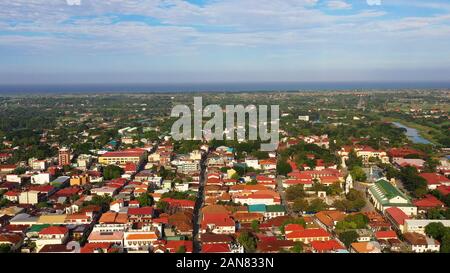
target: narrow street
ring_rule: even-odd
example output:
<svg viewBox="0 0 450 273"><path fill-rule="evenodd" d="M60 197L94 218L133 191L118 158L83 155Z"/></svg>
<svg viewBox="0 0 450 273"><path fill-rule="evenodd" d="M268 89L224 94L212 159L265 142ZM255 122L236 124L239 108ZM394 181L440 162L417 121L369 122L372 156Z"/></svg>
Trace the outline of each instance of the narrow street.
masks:
<svg viewBox="0 0 450 273"><path fill-rule="evenodd" d="M192 234L193 242L193 253L199 253L201 249L201 243L199 239L199 235L201 220L201 209L204 203L204 189L206 178L206 167L207 157L208 153L206 151L202 156L200 164L200 177L196 203L195 204L193 216L193 236Z"/></svg>
<svg viewBox="0 0 450 273"><path fill-rule="evenodd" d="M276 181L277 184L276 189L277 191L280 195L281 201L281 205L283 205L286 210L286 214L288 215L292 215L292 211L291 211L286 199L286 194L284 189L283 188L282 182L284 178L277 176Z"/></svg>

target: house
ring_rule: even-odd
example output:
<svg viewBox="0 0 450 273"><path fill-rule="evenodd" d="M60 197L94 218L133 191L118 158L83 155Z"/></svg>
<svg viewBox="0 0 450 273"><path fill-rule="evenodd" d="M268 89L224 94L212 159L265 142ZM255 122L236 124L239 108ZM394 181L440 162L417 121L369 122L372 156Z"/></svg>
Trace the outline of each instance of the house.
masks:
<svg viewBox="0 0 450 273"><path fill-rule="evenodd" d="M346 214L343 212L335 210L336 211L321 211L315 214L315 216L319 222L320 225L328 230L333 230L337 222L344 220Z"/></svg>
<svg viewBox="0 0 450 273"><path fill-rule="evenodd" d="M232 236L227 234L219 234L209 233L205 233L201 235L201 241L202 245L211 244L223 243L224 244L231 244L234 240Z"/></svg>
<svg viewBox="0 0 450 273"><path fill-rule="evenodd" d="M381 253L381 247L379 243L375 241L371 241L367 242L355 242L351 244L350 248L350 252L353 253Z"/></svg>
<svg viewBox="0 0 450 273"><path fill-rule="evenodd" d="M90 182L90 177L87 173L85 174L79 175L75 175L70 178L70 186L80 186L91 183Z"/></svg>
<svg viewBox="0 0 450 273"><path fill-rule="evenodd" d="M278 192L271 190L267 189L263 186L265 190L246 191L242 191L239 193L232 193L230 188L230 193L232 196L232 200L236 203L251 205L256 205L260 204L269 205L281 205L281 198ZM257 184L252 186L258 186ZM251 186L250 184L246 186ZM237 185L240 186L242 185Z"/></svg>
<svg viewBox="0 0 450 273"><path fill-rule="evenodd" d="M417 207L413 205L408 197L396 187L386 180L380 179L370 186L368 192L370 201L373 203L374 207L380 211L383 211L388 208L393 207L397 207L402 210L408 215L417 215Z"/></svg>
<svg viewBox="0 0 450 273"><path fill-rule="evenodd" d="M3 198L4 198L10 201L11 202L17 202L19 201L19 197L20 193L19 191L14 191L10 190L12 191L7 191L7 192L3 194Z"/></svg>
<svg viewBox="0 0 450 273"><path fill-rule="evenodd" d="M71 214L67 215L65 219L65 223L70 224L83 225L87 225L91 224L93 220L92 217L89 216L83 213L74 213L76 214Z"/></svg>
<svg viewBox="0 0 450 273"><path fill-rule="evenodd" d="M245 159L245 163L248 168L252 168L256 170L262 169L261 168L261 166L258 159L254 157L246 157Z"/></svg>
<svg viewBox="0 0 450 273"><path fill-rule="evenodd" d="M124 233L124 248L129 252L148 252L149 250L152 246L154 242L158 240L158 235L154 232L156 231L130 231Z"/></svg>
<svg viewBox="0 0 450 273"><path fill-rule="evenodd" d="M324 241L312 241L311 244L311 249L313 253L332 253L336 252L340 250L346 250L345 246L341 245L337 240L333 239L332 240Z"/></svg>
<svg viewBox="0 0 450 273"><path fill-rule="evenodd" d="M18 200L20 204L26 204L35 205L42 201L43 200L45 195L38 191L30 190L28 191L24 191L19 194L19 196Z"/></svg>
<svg viewBox="0 0 450 273"><path fill-rule="evenodd" d="M87 243L81 248L80 253L108 253L117 252L118 249L114 247L114 244L106 242L107 243Z"/></svg>
<svg viewBox="0 0 450 273"><path fill-rule="evenodd" d="M373 233L368 229L357 229L355 230L358 236L357 241L358 242L368 242L372 239Z"/></svg>
<svg viewBox="0 0 450 273"><path fill-rule="evenodd" d="M413 204L418 207L417 208L419 213L424 213L431 209L435 208L437 209L441 209L445 207L445 204L434 196L430 194L428 194L423 198L413 201Z"/></svg>
<svg viewBox="0 0 450 273"><path fill-rule="evenodd" d="M119 212L124 206L124 200L120 199L113 201L110 203L110 211Z"/></svg>
<svg viewBox="0 0 450 273"><path fill-rule="evenodd" d="M434 190L439 186L445 185L443 186L450 186L450 179L440 174L436 173L422 173L418 175L422 177L423 177L426 181L428 185L428 189L430 190Z"/></svg>
<svg viewBox="0 0 450 273"><path fill-rule="evenodd" d="M177 199L169 198L165 198L161 200L164 201L168 203L171 208L191 209L194 209L195 205L195 201L191 200Z"/></svg>
<svg viewBox="0 0 450 273"><path fill-rule="evenodd" d="M275 238L276 239L270 240L262 240L258 242L257 247L257 251L261 253L278 253L284 251L288 251L292 249L295 245L295 242L291 240L279 240Z"/></svg>
<svg viewBox="0 0 450 273"><path fill-rule="evenodd" d="M95 188L91 189L91 194L92 194L100 196L114 196L118 191L118 189L113 187L105 186L106 187Z"/></svg>
<svg viewBox="0 0 450 273"><path fill-rule="evenodd" d="M203 213L203 219L202 217L201 227L202 233L209 232L219 234L233 234L236 230L236 226L234 220L230 217L229 213Z"/></svg>
<svg viewBox="0 0 450 273"><path fill-rule="evenodd" d="M400 232L404 232L404 229L405 221L410 218L404 211L396 207L391 207L386 209L384 213L385 213L386 218L391 222L395 229L399 230Z"/></svg>
<svg viewBox="0 0 450 273"><path fill-rule="evenodd" d="M124 232L120 231L106 232L96 231L92 231L89 236L88 238L88 242L91 243L110 243L120 248L124 248L123 247Z"/></svg>
<svg viewBox="0 0 450 273"><path fill-rule="evenodd" d="M184 235L188 235L192 234L193 230L193 212L189 210L183 210L175 213L171 215L167 218L166 226L171 228L177 234Z"/></svg>
<svg viewBox="0 0 450 273"><path fill-rule="evenodd" d="M30 180L31 182L31 184L39 184L41 185L50 183L51 177L52 176L48 173L37 173L32 175Z"/></svg>
<svg viewBox="0 0 450 273"><path fill-rule="evenodd" d="M128 222L128 215L125 213L119 213L111 211L109 212L103 213L98 222L93 228L93 231L104 232L124 231L129 227L132 225Z"/></svg>
<svg viewBox="0 0 450 273"><path fill-rule="evenodd" d="M64 244L48 244L46 245L45 245L37 252L42 253L73 253L74 250Z"/></svg>
<svg viewBox="0 0 450 273"><path fill-rule="evenodd" d="M10 251L13 252L14 252L20 248L22 244L23 240L22 236L18 234L14 233L0 233L0 245L7 245L10 247Z"/></svg>
<svg viewBox="0 0 450 273"><path fill-rule="evenodd" d="M321 228L310 228L312 229L307 229L290 232L285 235L285 236L287 240L291 240L295 242L299 241L300 242L307 244L313 241L325 241L330 240L331 236L332 235L325 230Z"/></svg>
<svg viewBox="0 0 450 273"><path fill-rule="evenodd" d="M403 236L405 240L410 247L412 251L416 253L433 252L439 252L440 250L440 243L434 239L422 234L413 232L408 232L403 234Z"/></svg>
<svg viewBox="0 0 450 273"><path fill-rule="evenodd" d="M207 244L202 246L201 254L202 253L232 253L231 249L229 244L223 243L213 243L211 244Z"/></svg>
<svg viewBox="0 0 450 273"><path fill-rule="evenodd" d="M193 251L193 242L191 241L184 241L180 240L178 241L172 240L174 241L168 241L164 246L167 251L171 253L175 253L184 250L185 253L192 253Z"/></svg>
<svg viewBox="0 0 450 273"><path fill-rule="evenodd" d="M305 229L302 225L298 224L294 224L290 223L292 224L287 224L284 228L284 233L287 234L294 232L301 231L305 230Z"/></svg>
<svg viewBox="0 0 450 273"><path fill-rule="evenodd" d="M396 166L400 167L404 167L409 166L413 167L419 170L419 171L423 169L424 167L425 161L421 159L417 159L401 158L393 158L393 162Z"/></svg>
<svg viewBox="0 0 450 273"><path fill-rule="evenodd" d="M277 161L276 158L271 158L267 159L259 160L259 164L263 170L268 171L276 170Z"/></svg>
<svg viewBox="0 0 450 273"><path fill-rule="evenodd" d="M140 208L129 208L128 211L129 221L133 223L140 222L151 222L153 217L154 212L154 208L152 207L142 207Z"/></svg>
<svg viewBox="0 0 450 273"><path fill-rule="evenodd" d="M36 246L39 251L43 246L47 245L64 244L68 241L69 235L69 231L67 227L59 226L50 226L43 229L39 232L38 238L36 241Z"/></svg>
<svg viewBox="0 0 450 273"><path fill-rule="evenodd" d="M276 185L276 182L274 178L266 177L268 176L259 175L255 177L258 184L263 185L268 188L271 189L275 189Z"/></svg>
<svg viewBox="0 0 450 273"><path fill-rule="evenodd" d="M269 219L281 216L284 216L286 212L285 207L281 205L266 205L266 210L264 213L264 215L265 219Z"/></svg>
<svg viewBox="0 0 450 273"><path fill-rule="evenodd" d="M375 232L374 236L378 241L382 240L397 239L398 239L396 232L392 230L387 230L389 231L379 231Z"/></svg>

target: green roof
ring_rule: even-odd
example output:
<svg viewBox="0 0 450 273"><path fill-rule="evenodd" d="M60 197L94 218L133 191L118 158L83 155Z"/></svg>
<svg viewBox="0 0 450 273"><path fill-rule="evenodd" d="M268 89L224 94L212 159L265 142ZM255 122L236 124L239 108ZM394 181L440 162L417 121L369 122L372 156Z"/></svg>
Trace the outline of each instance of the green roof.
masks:
<svg viewBox="0 0 450 273"><path fill-rule="evenodd" d="M394 204L389 202L389 200L396 197L400 197L405 199L409 202L406 204L396 204L398 206L407 206L411 205L410 202L409 198L396 187L391 184L390 182L383 179L379 179L381 180L376 181L373 186L369 189L371 193L375 196L381 204L386 205L391 204L389 205L394 205Z"/></svg>
<svg viewBox="0 0 450 273"><path fill-rule="evenodd" d="M45 228L49 227L51 225L49 224L38 224L36 225L32 225L28 231L26 232L39 232Z"/></svg>
<svg viewBox="0 0 450 273"><path fill-rule="evenodd" d="M285 210L284 206L280 205L267 205L266 207L266 211L269 212L285 212Z"/></svg>
<svg viewBox="0 0 450 273"><path fill-rule="evenodd" d="M262 204L256 204L254 205L248 205L248 211L251 212L266 212L266 205Z"/></svg>

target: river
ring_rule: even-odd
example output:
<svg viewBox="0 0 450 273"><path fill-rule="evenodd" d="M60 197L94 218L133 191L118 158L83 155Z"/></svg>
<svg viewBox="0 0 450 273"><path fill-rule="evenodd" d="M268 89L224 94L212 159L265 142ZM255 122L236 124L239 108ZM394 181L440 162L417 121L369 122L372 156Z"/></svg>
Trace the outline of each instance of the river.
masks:
<svg viewBox="0 0 450 273"><path fill-rule="evenodd" d="M397 127L406 129L406 136L414 143L427 144L431 144L431 142L421 136L417 129L416 129L409 127L406 126L398 122L392 122L392 124L393 124Z"/></svg>

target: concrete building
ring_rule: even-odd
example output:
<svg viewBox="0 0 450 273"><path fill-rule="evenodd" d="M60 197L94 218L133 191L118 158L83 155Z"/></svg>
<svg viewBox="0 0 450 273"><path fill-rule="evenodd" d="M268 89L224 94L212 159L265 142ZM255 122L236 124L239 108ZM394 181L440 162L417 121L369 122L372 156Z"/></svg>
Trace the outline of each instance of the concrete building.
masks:
<svg viewBox="0 0 450 273"><path fill-rule="evenodd" d="M71 153L69 149L65 148L61 148L59 151L58 156L58 165L61 166L70 165L71 159Z"/></svg>
<svg viewBox="0 0 450 273"><path fill-rule="evenodd" d="M388 208L393 207L397 207L403 211L408 215L417 215L417 207L413 206L410 199L396 187L389 182L383 179L382 178L369 187L368 193L371 201L376 209L383 212Z"/></svg>

